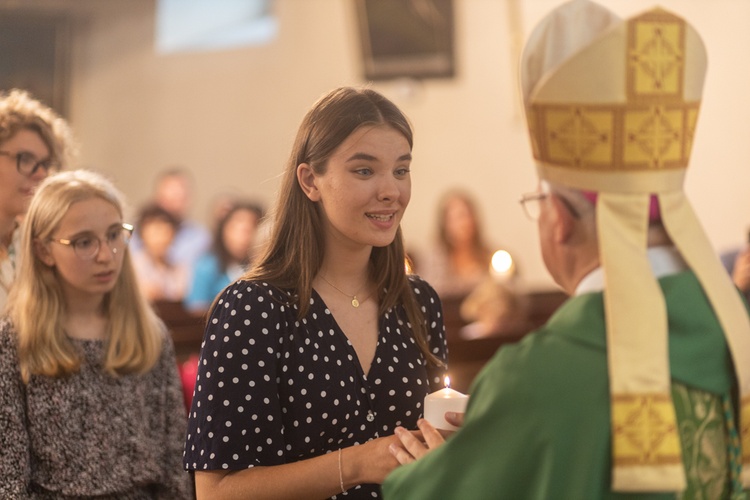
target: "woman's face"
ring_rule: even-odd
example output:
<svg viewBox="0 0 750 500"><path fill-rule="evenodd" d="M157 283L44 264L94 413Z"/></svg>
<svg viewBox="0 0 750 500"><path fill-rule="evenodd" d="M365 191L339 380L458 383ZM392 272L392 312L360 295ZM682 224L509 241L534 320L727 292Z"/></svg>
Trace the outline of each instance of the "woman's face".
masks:
<svg viewBox="0 0 750 500"><path fill-rule="evenodd" d="M357 250L363 247L385 247L393 241L411 195L411 180L410 176L411 150L407 140L399 131L389 126L362 126L355 131L335 149L327 164L326 172L321 175L315 174L307 164L298 166L298 178L308 197L318 203L323 216L328 250L333 244Z"/></svg>
<svg viewBox="0 0 750 500"><path fill-rule="evenodd" d="M144 222L140 230L141 238L145 250L155 261L162 261L166 260L168 251L175 237L175 227L169 222L159 218L152 218Z"/></svg>
<svg viewBox="0 0 750 500"><path fill-rule="evenodd" d="M38 133L27 129L22 129L0 145L0 218L8 220L24 214L28 208L32 196L37 186L49 174L45 168L39 168L30 176L25 176L17 171L17 155L23 153L33 156L38 162L48 159L50 155L49 149Z"/></svg>
<svg viewBox="0 0 750 500"><path fill-rule="evenodd" d="M464 247L473 243L476 232L476 222L473 214L469 207L463 199L456 197L451 199L447 202L444 215L445 233L448 240L454 247Z"/></svg>
<svg viewBox="0 0 750 500"><path fill-rule="evenodd" d="M57 241L45 241L38 249L40 259L47 265L54 268L68 302L74 301L101 300L105 294L113 289L120 274L126 249L123 238L122 218L114 205L100 198L91 198L73 204L63 217L58 227L51 235L52 240L66 239L74 245L63 244ZM99 251L90 259L80 257L74 250L75 243L87 239L95 245L97 237L99 241Z"/></svg>
<svg viewBox="0 0 750 500"><path fill-rule="evenodd" d="M245 209L238 209L230 216L223 227L222 236L225 246L234 261L240 263L247 259L254 241L258 224L258 217L253 211Z"/></svg>

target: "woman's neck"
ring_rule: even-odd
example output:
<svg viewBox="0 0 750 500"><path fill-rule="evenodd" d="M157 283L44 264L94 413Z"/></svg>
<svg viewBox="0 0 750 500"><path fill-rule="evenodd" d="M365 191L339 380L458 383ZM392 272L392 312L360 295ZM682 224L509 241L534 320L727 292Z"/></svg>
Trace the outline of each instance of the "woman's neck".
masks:
<svg viewBox="0 0 750 500"><path fill-rule="evenodd" d="M69 337L78 339L89 340L104 340L107 336L107 327L108 321L101 305L97 307L82 307L79 303L78 307L68 307L64 322L65 330Z"/></svg>
<svg viewBox="0 0 750 500"><path fill-rule="evenodd" d="M327 249L324 256L318 273L323 275L329 280L334 281L338 286L339 282L343 285L348 283L357 284L363 284L369 277L369 264L372 251L372 247L362 247L353 252L351 249L344 249L339 246L333 245L327 245Z"/></svg>

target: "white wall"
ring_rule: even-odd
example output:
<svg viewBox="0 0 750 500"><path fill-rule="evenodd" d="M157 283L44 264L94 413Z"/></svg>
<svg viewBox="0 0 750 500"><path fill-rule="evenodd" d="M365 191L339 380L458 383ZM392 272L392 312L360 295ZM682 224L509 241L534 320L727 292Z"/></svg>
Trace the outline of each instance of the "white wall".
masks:
<svg viewBox="0 0 750 500"><path fill-rule="evenodd" d="M362 85L353 0L275 0L281 28L278 40L270 45L219 52L160 56L153 53L154 11L153 0L97 0L86 3L90 15L77 27L73 55L71 119L82 145L82 165L97 168L114 176L135 207L147 199L155 172L164 167L178 163L194 170L197 186L195 216L204 220L213 195L232 189L271 202L296 129L306 109L323 93L340 85ZM395 101L412 120L415 130L412 201L403 225L409 247L418 250L427 246L433 234L435 203L442 192L452 186L464 186L477 194L491 239L514 253L528 285L533 288L553 286L541 263L534 224L525 219L517 203L520 193L534 189L536 182L516 89L515 63L521 43L537 21L559 2L548 0L455 0L458 66L456 79L417 83L391 82L371 85ZM707 44L710 66L686 189L715 246L720 249L743 242L750 215L747 168L750 164L750 137L746 117L750 116L750 71L747 64L749 3L745 0L659 0L660 5L679 13L695 25ZM650 0L604 0L604 4L625 18L653 6Z"/></svg>

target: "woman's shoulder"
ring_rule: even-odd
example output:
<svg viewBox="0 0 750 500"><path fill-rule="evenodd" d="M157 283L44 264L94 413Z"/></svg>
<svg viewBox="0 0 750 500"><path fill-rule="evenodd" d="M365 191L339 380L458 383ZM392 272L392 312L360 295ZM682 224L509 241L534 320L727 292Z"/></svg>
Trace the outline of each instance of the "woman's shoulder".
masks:
<svg viewBox="0 0 750 500"><path fill-rule="evenodd" d="M260 313L265 318L274 311L278 314L294 308L293 300L295 296L291 290L281 288L263 280L253 280L239 279L227 286L217 299L212 316L216 316L217 311L226 310L233 316L240 312L252 314L252 310Z"/></svg>
<svg viewBox="0 0 750 500"><path fill-rule="evenodd" d="M292 290L281 288L273 284L263 280L255 279L244 279L240 278L232 283L226 289L224 294L228 295L244 297L248 295L253 296L265 296L271 298L288 300L292 298L293 294Z"/></svg>
<svg viewBox="0 0 750 500"><path fill-rule="evenodd" d="M410 274L412 275L407 275L409 283L412 288L414 292L418 297L423 295L426 297L434 298L438 298L438 295L434 288L424 279L418 275L414 274Z"/></svg>

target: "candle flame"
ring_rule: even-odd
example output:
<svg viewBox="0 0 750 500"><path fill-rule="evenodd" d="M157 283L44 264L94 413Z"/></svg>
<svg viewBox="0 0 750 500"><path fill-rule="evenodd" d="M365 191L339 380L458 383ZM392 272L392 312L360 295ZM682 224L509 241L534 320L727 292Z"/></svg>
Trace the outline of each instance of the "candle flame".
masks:
<svg viewBox="0 0 750 500"><path fill-rule="evenodd" d="M446 375L444 378L444 384L446 388L450 388L450 377Z"/></svg>

